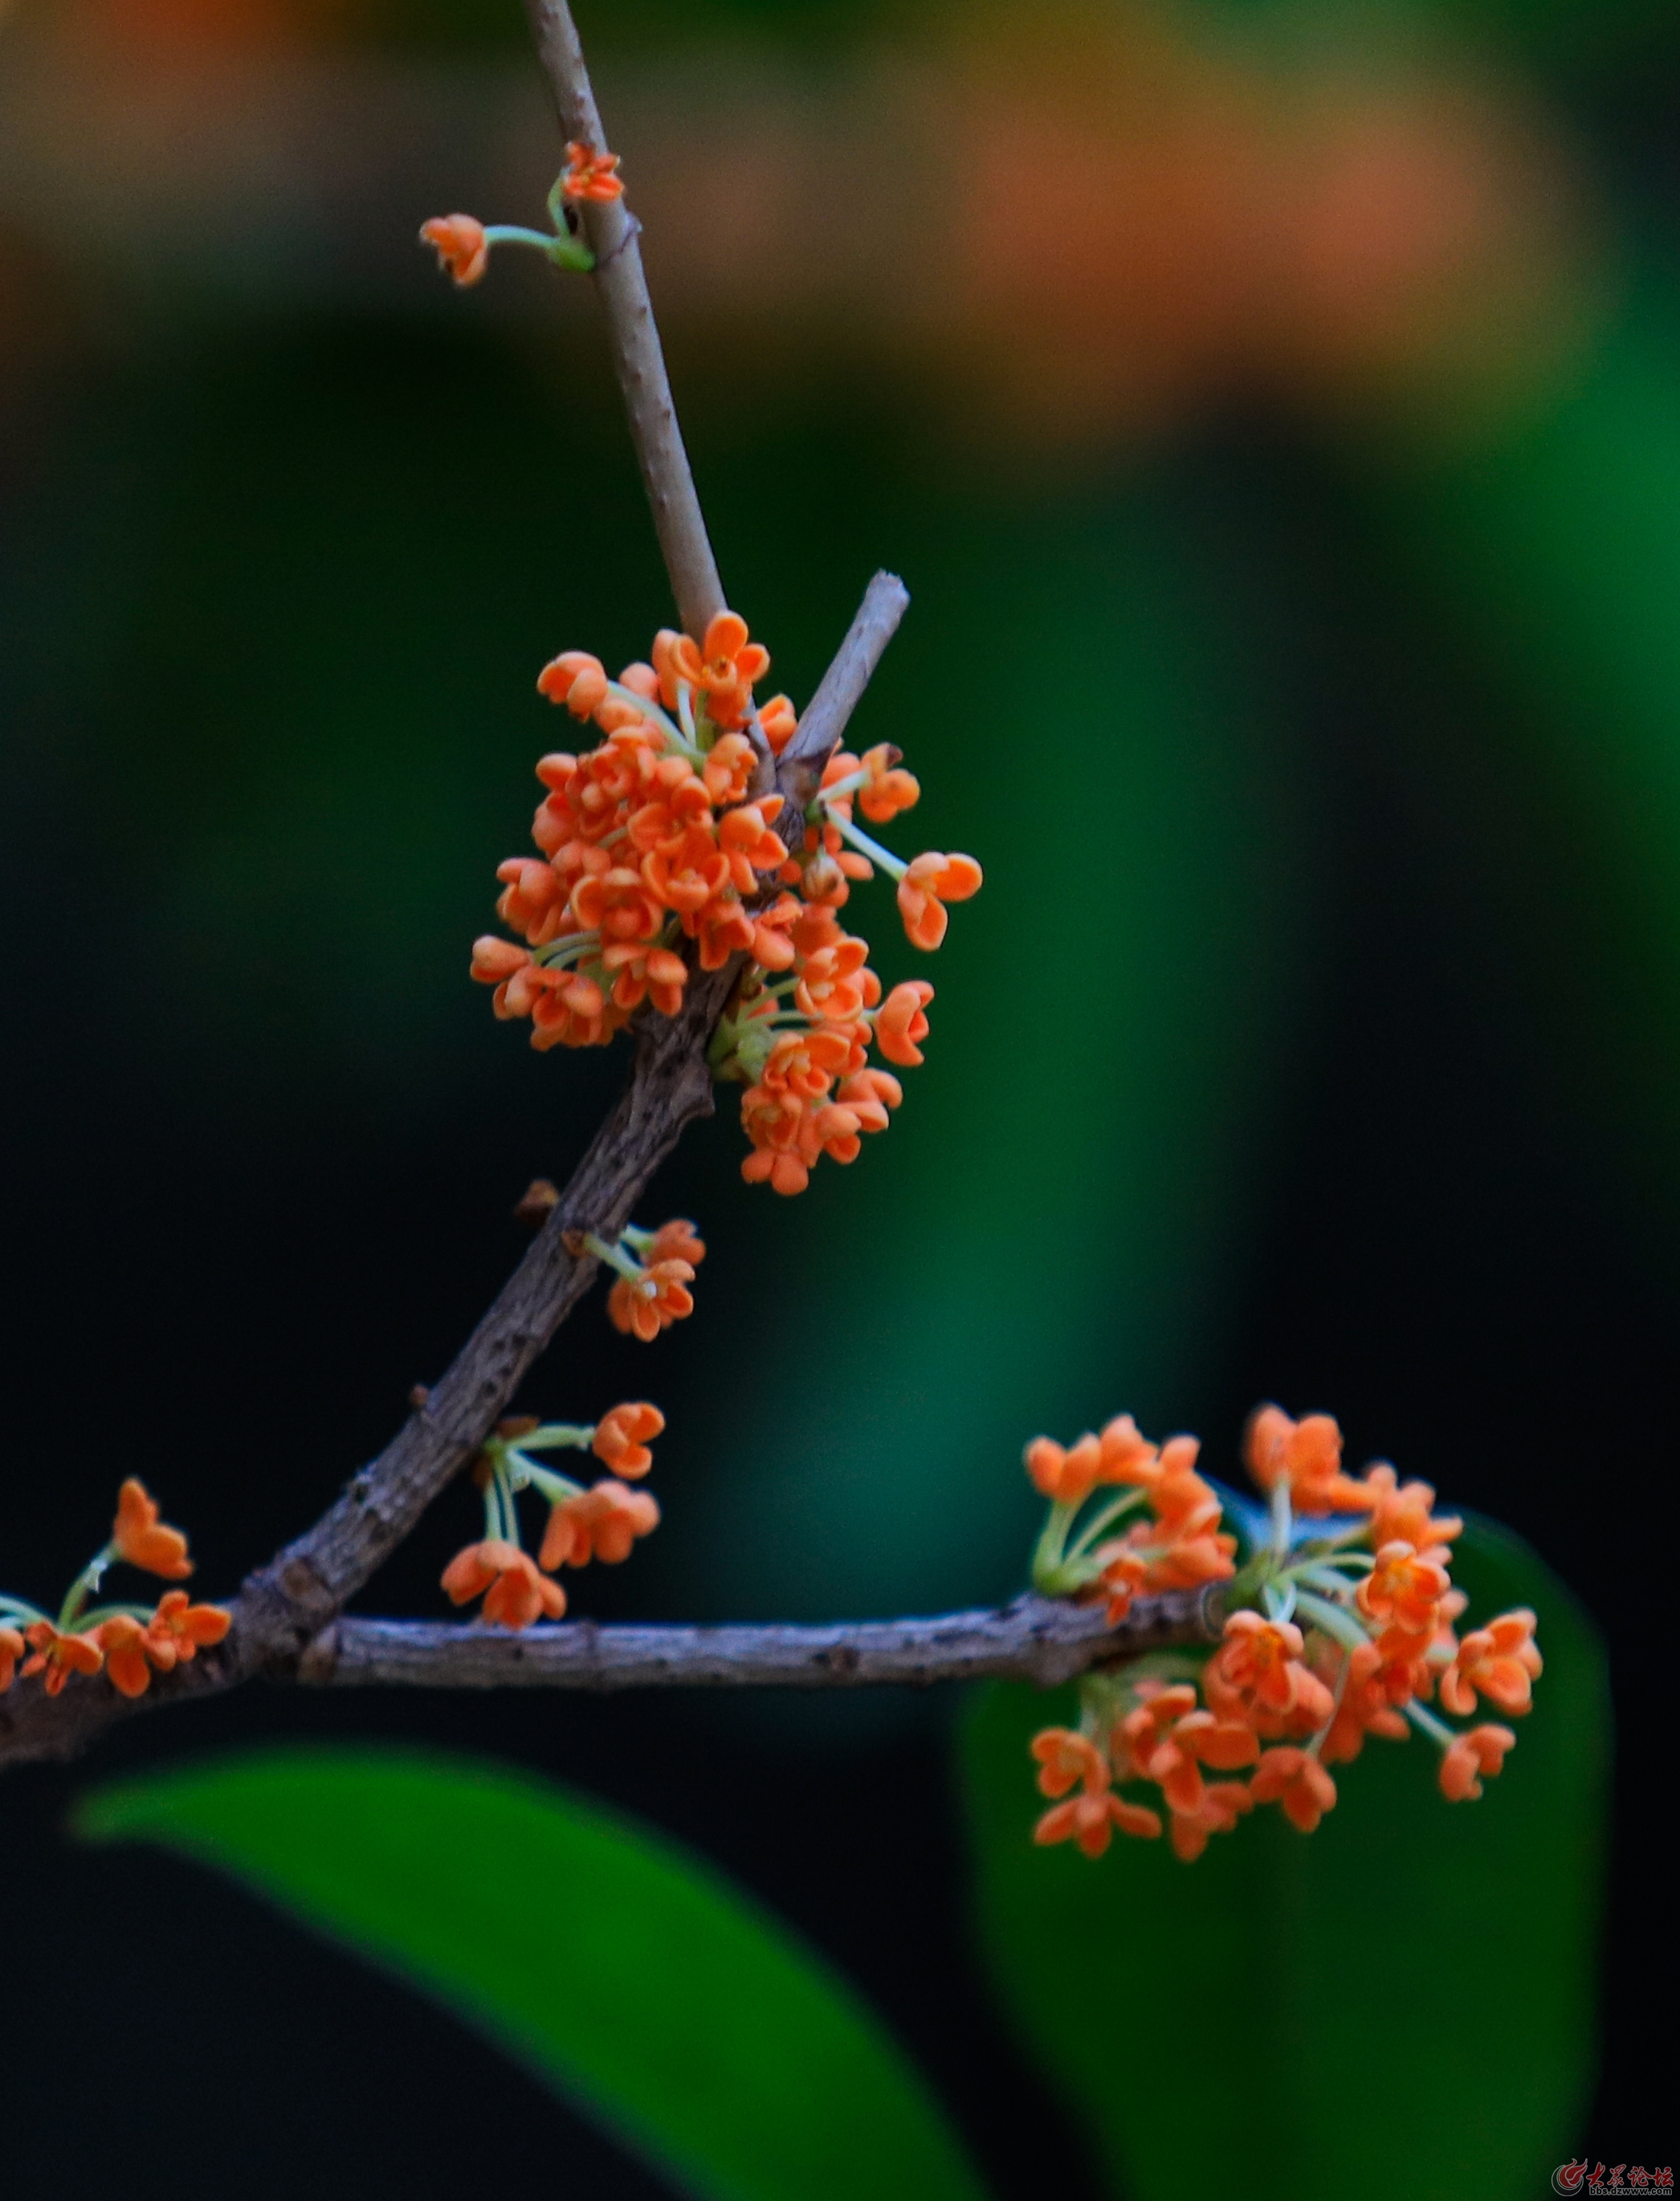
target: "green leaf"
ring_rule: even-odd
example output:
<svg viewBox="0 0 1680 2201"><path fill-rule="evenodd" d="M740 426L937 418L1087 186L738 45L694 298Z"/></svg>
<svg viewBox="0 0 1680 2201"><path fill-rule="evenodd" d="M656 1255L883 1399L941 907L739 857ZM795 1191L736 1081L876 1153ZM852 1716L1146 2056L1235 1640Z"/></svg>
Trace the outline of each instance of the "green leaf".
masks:
<svg viewBox="0 0 1680 2201"><path fill-rule="evenodd" d="M1592 2071L1593 1999L1609 1721L1604 1661L1591 1624L1556 1577L1507 1531L1478 1520L1467 1527L1455 1568L1477 1619L1521 1603L1536 1609L1547 1668L1513 1753L1479 1802L1448 1805L1436 1786L1436 1754L1424 1740L1370 1741L1356 1764L1336 1769L1341 1800L1313 1837L1301 1838L1273 1811L1260 1811L1186 1867L1161 1843L1119 1840L1103 1861L1033 1846L1029 1736L1066 1711L1066 1700L1013 1686L985 1691L966 1725L963 1748L981 1936L996 1981L1025 2038L1091 2130L1115 2192L1144 2201L1182 2192L1186 2172L1264 2201L1317 2201L1357 2192L1364 2201L1526 2201L1569 2151Z"/></svg>
<svg viewBox="0 0 1680 2201"><path fill-rule="evenodd" d="M709 1869L667 1840L549 1784L471 1759L409 1753L282 1749L232 1758L110 1786L82 1800L76 1830L89 1840L145 1840L217 1868L433 1995L505 2045L688 2191L719 2201L978 2201L982 2189L912 2068L858 1996L793 1936Z"/></svg>

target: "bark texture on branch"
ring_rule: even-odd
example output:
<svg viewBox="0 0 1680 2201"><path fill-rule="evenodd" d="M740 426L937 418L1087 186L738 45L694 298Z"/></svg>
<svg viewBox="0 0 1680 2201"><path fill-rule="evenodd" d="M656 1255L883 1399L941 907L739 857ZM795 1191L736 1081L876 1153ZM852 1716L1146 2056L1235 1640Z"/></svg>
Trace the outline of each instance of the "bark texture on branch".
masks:
<svg viewBox="0 0 1680 2201"><path fill-rule="evenodd" d="M609 341L647 495L682 625L697 642L712 618L725 607L725 599L683 442L637 242L640 228L622 197L604 202L585 202L579 210L584 238L596 258L595 279L605 308ZM566 137L602 151L608 149L575 24L565 0L527 0L527 14Z"/></svg>
<svg viewBox="0 0 1680 2201"><path fill-rule="evenodd" d="M585 1620L538 1626L517 1635L483 1626L351 1618L341 1619L308 1647L299 1664L297 1679L319 1687L395 1686L455 1688L530 1687L609 1691L653 1687L785 1687L808 1688L881 1685L919 1686L1002 1677L1054 1686L1098 1664L1172 1645L1206 1645L1219 1640L1220 1617L1216 1593L1195 1590L1137 1599L1125 1621L1110 1627L1101 1605L1079 1606L1026 1594L1006 1607L894 1620L815 1625L600 1625Z"/></svg>
<svg viewBox="0 0 1680 2201"><path fill-rule="evenodd" d="M18 1682L0 1702L0 1763L76 1754L115 1719L224 1690L260 1673L294 1680L303 1661L317 1679L329 1642L348 1679L364 1631L383 1629L381 1659L424 1654L438 1665L507 1655L483 1629L339 1621L338 1616L482 1444L528 1369L589 1287L598 1264L566 1250L570 1231L614 1240L687 1124L714 1109L707 1047L742 965L738 957L718 972L692 971L678 1017L643 1016L629 1082L527 1253L451 1365L386 1447L312 1527L247 1579L232 1604L232 1625L224 1643L153 1682L140 1699L123 1699L103 1675L48 1699L38 1679ZM582 208L639 461L683 624L697 637L724 601L676 420L631 220L619 200ZM814 761L814 788L908 600L902 582L878 574L783 763L794 785ZM528 0L540 50L568 135L598 149L606 144L573 21L563 0ZM575 1655L562 1646L588 1639L591 1686L603 1686L602 1661L626 1634L573 1623L532 1654L561 1668ZM696 1672L743 1631L697 1631L710 1646L690 1652ZM658 1670L650 1678L677 1678L684 1659L648 1648L635 1656ZM844 1664L843 1629L828 1648Z"/></svg>
<svg viewBox="0 0 1680 2201"><path fill-rule="evenodd" d="M910 602L908 588L897 576L880 570L872 578L848 634L800 719L797 730L775 763L773 784L787 801L776 829L791 852L802 845L806 807L820 787L824 772Z"/></svg>

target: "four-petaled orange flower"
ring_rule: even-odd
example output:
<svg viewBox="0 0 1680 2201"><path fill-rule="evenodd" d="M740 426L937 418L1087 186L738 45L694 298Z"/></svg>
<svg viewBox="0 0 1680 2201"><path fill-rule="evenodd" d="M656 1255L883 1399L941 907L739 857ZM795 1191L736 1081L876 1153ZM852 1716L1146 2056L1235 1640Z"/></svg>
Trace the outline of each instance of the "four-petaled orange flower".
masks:
<svg viewBox="0 0 1680 2201"><path fill-rule="evenodd" d="M552 1570L565 1564L581 1569L594 1557L607 1564L620 1564L628 1558L634 1540L650 1534L661 1519L657 1504L649 1493L632 1490L621 1482L608 1478L554 1504L538 1559L542 1568Z"/></svg>
<svg viewBox="0 0 1680 2201"><path fill-rule="evenodd" d="M562 179L562 193L568 201L608 202L622 197L624 185L617 173L620 156L574 141L567 143L566 152L568 167Z"/></svg>
<svg viewBox="0 0 1680 2201"><path fill-rule="evenodd" d="M1362 1614L1407 1635L1427 1637L1435 1631L1440 1601L1452 1586L1444 1567L1417 1552L1410 1543L1397 1540L1383 1545L1377 1552L1375 1566L1360 1583L1355 1599Z"/></svg>
<svg viewBox="0 0 1680 2201"><path fill-rule="evenodd" d="M464 287L479 282L487 266L487 242L484 226L471 215L457 214L426 220L420 232L420 241L437 249L441 268L449 273L458 286Z"/></svg>
<svg viewBox="0 0 1680 2201"><path fill-rule="evenodd" d="M1248 1786L1255 1803L1278 1802L1292 1823L1305 1834L1315 1831L1324 1814L1334 1807L1336 1800L1336 1783L1317 1758L1300 1747L1286 1746L1266 1750Z"/></svg>
<svg viewBox="0 0 1680 2201"><path fill-rule="evenodd" d="M455 1604L462 1605L482 1595L484 1619L513 1631L523 1630L543 1615L559 1619L567 1609L564 1589L540 1572L535 1562L515 1545L502 1539L488 1539L464 1548L452 1560L442 1576L442 1586Z"/></svg>
<svg viewBox="0 0 1680 2201"><path fill-rule="evenodd" d="M1162 1830L1159 1815L1148 1808L1132 1804L1107 1789L1100 1793L1083 1793L1054 1806L1042 1816L1034 1829L1033 1840L1043 1846L1072 1839L1086 1857L1095 1859L1107 1852L1115 1828L1135 1838L1158 1839Z"/></svg>
<svg viewBox="0 0 1680 2201"><path fill-rule="evenodd" d="M25 1637L18 1629L8 1625L0 1625L0 1695L9 1689L14 1680L18 1661L23 1658L26 1647Z"/></svg>
<svg viewBox="0 0 1680 2201"><path fill-rule="evenodd" d="M1495 1723L1483 1723L1457 1737L1443 1753L1439 1773L1440 1787L1449 1801L1478 1799L1483 1793L1478 1774L1495 1777L1501 1771L1505 1754L1515 1746L1516 1737L1511 1729Z"/></svg>
<svg viewBox="0 0 1680 2201"><path fill-rule="evenodd" d="M191 1663L200 1647L210 1647L224 1640L232 1624L232 1615L226 1608L207 1604L191 1604L186 1593L178 1590L165 1594L145 1627L147 1654L160 1670L167 1670L176 1663Z"/></svg>
<svg viewBox="0 0 1680 2201"><path fill-rule="evenodd" d="M32 1623L23 1631L32 1652L21 1669L24 1676L42 1673L44 1688L50 1697L62 1693L73 1672L89 1676L100 1672L103 1655L91 1635L61 1631L50 1622Z"/></svg>
<svg viewBox="0 0 1680 2201"><path fill-rule="evenodd" d="M667 1423L660 1410L647 1402L627 1402L608 1411L598 1422L590 1449L616 1476L637 1478L648 1472L653 1462L649 1442L661 1434Z"/></svg>
<svg viewBox="0 0 1680 2201"><path fill-rule="evenodd" d="M1373 1496L1365 1485L1346 1476L1342 1470L1342 1435L1333 1417L1313 1413L1296 1422L1274 1404L1257 1408L1248 1426L1245 1446L1247 1463L1256 1486L1269 1493L1281 1482L1288 1485L1295 1511L1309 1516L1369 1509Z"/></svg>
<svg viewBox="0 0 1680 2201"><path fill-rule="evenodd" d="M1111 1778L1108 1763L1099 1748L1088 1737L1071 1729L1054 1728L1041 1730L1031 1740L1031 1753L1040 1765L1037 1777L1039 1787L1047 1797L1059 1799L1078 1785L1094 1793L1107 1787Z"/></svg>
<svg viewBox="0 0 1680 2201"><path fill-rule="evenodd" d="M187 1556L187 1538L180 1532L161 1523L160 1509L138 1479L130 1476L120 1487L117 1513L112 1528L111 1544L115 1556L145 1570L168 1579L184 1579L194 1571Z"/></svg>
<svg viewBox="0 0 1680 2201"><path fill-rule="evenodd" d="M943 942L949 922L945 904L971 898L984 883L980 865L966 855L929 852L918 856L909 865L897 889L897 902L908 938L915 947L935 951Z"/></svg>
<svg viewBox="0 0 1680 2201"><path fill-rule="evenodd" d="M126 1697L137 1698L149 1688L152 1670L146 1655L146 1631L144 1623L125 1613L109 1617L93 1633L104 1656L105 1669L114 1686Z"/></svg>
<svg viewBox="0 0 1680 2201"><path fill-rule="evenodd" d="M682 1259L664 1258L643 1266L636 1279L617 1278L608 1295L608 1314L615 1328L645 1342L653 1341L662 1329L692 1312L695 1301L687 1288L696 1275L692 1263Z"/></svg>
<svg viewBox="0 0 1680 2201"><path fill-rule="evenodd" d="M1455 1716L1468 1717L1475 1712L1478 1691L1508 1715L1525 1714L1531 1707L1531 1680L1542 1673L1542 1656L1532 1640L1536 1616L1524 1607L1495 1618L1486 1628L1468 1633L1459 1646L1456 1655L1440 1677L1439 1690L1442 1705Z"/></svg>

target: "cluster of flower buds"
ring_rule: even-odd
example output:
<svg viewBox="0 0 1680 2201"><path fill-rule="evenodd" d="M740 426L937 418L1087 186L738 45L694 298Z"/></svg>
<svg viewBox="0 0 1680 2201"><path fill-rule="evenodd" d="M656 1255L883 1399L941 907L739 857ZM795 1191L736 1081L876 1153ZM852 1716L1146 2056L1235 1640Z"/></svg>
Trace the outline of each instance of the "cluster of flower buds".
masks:
<svg viewBox="0 0 1680 2201"><path fill-rule="evenodd" d="M714 1073L746 1086L741 1119L752 1147L742 1173L784 1194L801 1192L821 1155L849 1163L903 1097L898 1078L869 1061L871 1046L897 1067L919 1065L933 987L914 979L884 993L864 940L848 932L838 917L854 883L882 869L896 880L899 908L910 942L931 951L945 936L948 903L969 898L982 883L972 858L931 851L906 862L871 839L852 813L880 825L914 805L920 789L890 745L832 757L796 835L783 834L784 795L759 792L798 725L786 696L756 705L753 691L771 662L738 615L725 611L712 620L702 642L663 630L647 663L631 664L614 681L594 656L567 651L543 669L537 689L604 737L588 751L547 754L536 768L546 793L532 828L539 855L502 862L498 913L525 944L488 935L475 942L471 975L493 988L497 1017L530 1019L537 1048L603 1045L645 1005L667 1018L680 1012L691 967L715 971L738 957L742 973L711 1045Z"/></svg>
<svg viewBox="0 0 1680 2201"><path fill-rule="evenodd" d="M185 1535L161 1521L159 1508L137 1478L123 1482L109 1540L74 1579L55 1619L24 1599L0 1595L0 1694L9 1689L16 1675L39 1676L47 1695L57 1696L73 1676L93 1676L104 1670L120 1693L132 1699L146 1693L154 1672L167 1673L195 1658L199 1648L221 1642L231 1624L231 1613L219 1606L192 1603L185 1590L170 1590L154 1607L125 1604L89 1605L108 1569L120 1562L169 1581L182 1581L192 1573Z"/></svg>
<svg viewBox="0 0 1680 2201"><path fill-rule="evenodd" d="M1041 1437L1025 1449L1027 1473L1051 1507L1034 1559L1033 1583L1042 1594L1106 1600L1110 1622L1123 1618L1134 1595L1227 1582L1222 1641L1203 1658L1181 1652L1146 1654L1122 1670L1084 1676L1078 1728L1044 1729L1032 1742L1041 1790L1054 1801L1035 1830L1041 1844L1072 1840L1093 1858L1107 1849L1113 1830L1156 1839L1166 1819L1177 1854L1188 1862L1256 1805L1276 1803L1297 1829L1310 1834L1337 1799L1330 1766L1354 1760L1369 1734L1400 1740L1415 1728L1440 1750L1439 1785L1451 1801L1478 1797L1517 1739L1509 1726L1486 1720L1457 1730L1430 1706L1473 1722L1483 1699L1508 1717L1526 1713L1542 1664L1530 1610L1513 1610L1461 1636L1454 1629L1467 1600L1449 1580L1450 1547L1463 1522L1433 1513L1435 1491L1378 1461L1357 1479L1343 1473L1338 1424L1323 1413L1297 1420L1267 1405L1250 1418L1245 1446L1248 1470L1269 1505L1239 1568L1237 1537L1224 1530L1220 1494L1195 1471L1198 1441L1180 1435L1156 1447L1126 1415L1067 1448Z"/></svg>
<svg viewBox="0 0 1680 2201"><path fill-rule="evenodd" d="M622 195L619 156L573 141L566 146L567 165L549 191L547 204L552 226L546 232L511 225L486 226L470 214L458 214L427 220L420 232L420 241L437 250L440 267L462 288L479 283L486 271L490 250L498 245L517 245L537 250L558 267L587 273L595 266L593 255L577 236L575 209L580 203L614 200Z"/></svg>
<svg viewBox="0 0 1680 2201"><path fill-rule="evenodd" d="M443 1574L442 1586L457 1606L482 1599L482 1617L507 1629L522 1630L541 1617L560 1618L567 1609L566 1592L550 1576L561 1566L583 1567L592 1558L615 1564L627 1558L635 1541L651 1533L661 1519L657 1503L648 1492L630 1488L652 1467L651 1441L665 1429L664 1417L651 1404L635 1402L615 1406L595 1426L541 1423L532 1417L502 1420L482 1449L473 1470L485 1510L485 1537L458 1552ZM543 1466L534 1454L567 1449L590 1452L610 1470L588 1487ZM534 1559L521 1546L517 1494L535 1487L550 1507L538 1554Z"/></svg>

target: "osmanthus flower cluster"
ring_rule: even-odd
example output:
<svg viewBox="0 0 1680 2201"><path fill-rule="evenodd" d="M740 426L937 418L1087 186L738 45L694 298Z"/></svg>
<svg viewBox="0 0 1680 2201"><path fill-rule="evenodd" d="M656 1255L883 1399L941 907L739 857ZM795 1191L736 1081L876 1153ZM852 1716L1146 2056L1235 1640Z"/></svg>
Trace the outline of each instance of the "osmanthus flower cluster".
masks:
<svg viewBox="0 0 1680 2201"><path fill-rule="evenodd" d="M670 1018L680 1012L691 969L715 971L737 958L741 973L710 1048L714 1075L745 1085L741 1119L751 1147L742 1174L788 1195L802 1190L822 1155L849 1164L903 1097L898 1077L870 1060L871 1048L899 1069L920 1065L932 985L913 979L884 992L866 942L840 919L854 884L882 869L894 878L908 938L924 951L938 948L947 929L947 905L978 891L981 869L970 857L930 851L906 862L858 826L853 810L881 825L913 806L920 789L892 745L832 757L797 832L783 836L784 796L752 791L798 729L786 696L757 705L753 693L771 660L734 613L714 618L702 642L662 630L651 656L610 679L598 659L572 650L543 668L538 690L603 737L592 748L545 755L536 769L546 792L532 827L538 854L502 862L498 913L524 944L491 935L475 942L471 975L492 987L498 1017L531 1019L533 1047L603 1045L640 1010Z"/></svg>
<svg viewBox="0 0 1680 2201"><path fill-rule="evenodd" d="M977 892L982 872L972 857L929 850L905 861L870 837L853 813L883 825L915 805L921 790L891 744L831 757L802 819L786 819L772 766L798 731L797 713L786 695L755 701L771 657L735 612L715 614L701 637L661 630L650 654L612 678L595 655L567 650L542 669L537 690L601 737L591 748L544 755L536 771L547 792L532 828L538 854L502 862L498 913L520 942L487 935L475 942L471 975L493 988L497 1017L530 1019L536 1048L604 1045L640 1011L671 1018L679 1013L691 968L716 971L738 959L741 974L711 1048L714 1074L745 1085L741 1118L751 1146L743 1176L788 1195L802 1190L822 1155L849 1164L902 1100L898 1078L870 1061L871 1047L896 1067L919 1065L932 985L913 979L884 994L865 942L839 919L853 884L883 869L894 881L908 939L930 952L944 938L948 906ZM432 220L420 232L459 285L478 282L496 244L532 246L559 267L589 270L594 259L576 235L576 206L621 196L618 156L575 142L549 198L550 232L485 226L465 214Z"/></svg>
<svg viewBox="0 0 1680 2201"><path fill-rule="evenodd" d="M1439 1785L1451 1801L1477 1797L1517 1739L1503 1721L1478 1719L1484 1701L1507 1718L1527 1713L1541 1666L1531 1611L1514 1610L1461 1635L1455 1631L1467 1599L1450 1582L1451 1547L1463 1523L1434 1512L1435 1491L1379 1461L1356 1479L1342 1471L1341 1431L1327 1414L1295 1419L1266 1405L1248 1423L1245 1462L1269 1509L1241 1564L1219 1491L1196 1471L1198 1441L1182 1435L1156 1447L1125 1415L1068 1448L1041 1437L1026 1447L1026 1470L1051 1507L1034 1559L1033 1585L1043 1594L1102 1601L1116 1623L1137 1594L1225 1582L1223 1640L1203 1659L1179 1652L1146 1654L1121 1670L1084 1676L1078 1729L1047 1728L1032 1742L1042 1792L1054 1801L1035 1829L1040 1844L1072 1840L1093 1858L1107 1850L1114 1830L1148 1840L1168 1830L1178 1856L1189 1862L1255 1806L1275 1803L1299 1831L1311 1834L1338 1798L1330 1767L1357 1758L1368 1735L1401 1740L1415 1729L1440 1750ZM1474 1723L1456 1729L1440 1712Z"/></svg>
<svg viewBox="0 0 1680 2201"><path fill-rule="evenodd" d="M192 1602L185 1590L171 1589L153 1606L138 1604L89 1605L110 1567L121 1563L168 1581L183 1581L193 1572L185 1535L161 1521L160 1509L138 1479L123 1482L109 1539L71 1583L56 1617L21 1599L0 1594L0 1694L9 1689L16 1675L39 1675L47 1695L58 1696L74 1676L91 1677L103 1670L120 1693L133 1699L147 1692L154 1673L167 1673L194 1658L200 1647L220 1642L231 1625L231 1613L219 1606Z"/></svg>
<svg viewBox="0 0 1680 2201"><path fill-rule="evenodd" d="M507 1629L521 1630L540 1618L558 1619L567 1610L566 1592L551 1576L561 1566L581 1568L593 1558L615 1564L627 1558L635 1541L651 1533L660 1520L659 1506L649 1493L630 1488L652 1467L651 1441L663 1432L665 1417L649 1403L631 1402L614 1406L595 1425L544 1423L533 1417L506 1417L482 1448L472 1470L484 1501L485 1536L457 1553L442 1576L442 1586L457 1606L482 1599L482 1618ZM587 1487L542 1464L534 1455L567 1449L592 1453L611 1472ZM526 1488L536 1488L550 1509L535 1558L522 1546L517 1500Z"/></svg>

